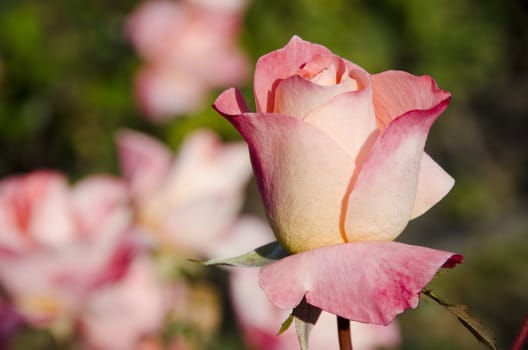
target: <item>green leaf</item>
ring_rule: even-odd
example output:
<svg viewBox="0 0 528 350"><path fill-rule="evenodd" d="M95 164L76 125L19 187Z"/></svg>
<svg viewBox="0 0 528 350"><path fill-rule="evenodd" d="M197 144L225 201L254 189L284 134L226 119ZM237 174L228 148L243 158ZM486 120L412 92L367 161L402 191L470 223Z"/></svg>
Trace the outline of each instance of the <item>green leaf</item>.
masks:
<svg viewBox="0 0 528 350"><path fill-rule="evenodd" d="M294 319L298 339L302 350L309 350L309 336L311 331L313 327L316 323L320 315L322 310L319 308L311 305L307 303L304 297L300 304L296 306L293 310L292 315Z"/></svg>
<svg viewBox="0 0 528 350"><path fill-rule="evenodd" d="M220 258L203 261L196 261L207 266L220 265L227 266L250 267L261 267L280 259L289 255L281 245L276 241L275 241L255 249L247 253L235 257L227 258Z"/></svg>
<svg viewBox="0 0 528 350"><path fill-rule="evenodd" d="M277 331L277 335L281 335L283 333L289 328L292 323L294 319L294 318L293 314L290 314L288 318L283 322L278 332Z"/></svg>
<svg viewBox="0 0 528 350"><path fill-rule="evenodd" d="M422 294L428 297L439 304L445 307L449 311L456 316L460 323L467 329L482 343L486 345L491 349L496 350L496 339L494 333L480 320L470 314L468 305L450 304L443 300L432 291L428 289L422 290Z"/></svg>

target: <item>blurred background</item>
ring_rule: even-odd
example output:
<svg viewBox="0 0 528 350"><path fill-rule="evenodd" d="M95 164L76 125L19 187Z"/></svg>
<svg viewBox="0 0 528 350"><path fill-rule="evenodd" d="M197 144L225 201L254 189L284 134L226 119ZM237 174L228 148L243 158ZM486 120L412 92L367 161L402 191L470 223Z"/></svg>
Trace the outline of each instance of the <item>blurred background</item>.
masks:
<svg viewBox="0 0 528 350"><path fill-rule="evenodd" d="M425 215L413 221L399 239L405 242L464 253L464 264L437 277L432 284L437 293L452 303L468 304L473 314L484 321L497 335L499 348L509 348L528 309L528 52L528 5L522 0L399 1L395 0L364 1L358 0L250 0L242 5L226 2L239 7L236 25L225 30L233 33L240 61L247 65L247 73L233 81L208 83L195 106L173 112L168 108L148 107L138 85L138 72L153 58L135 41L130 17L143 3L129 0L102 1L62 0L39 1L0 0L0 176L5 177L45 168L63 172L72 182L96 173L120 174L114 137L119 128L129 128L146 133L177 151L185 137L198 128L211 128L225 141L240 140L233 128L209 106L224 88L234 85L241 87L247 99L251 100L252 69L259 56L285 45L292 35L321 44L373 73L391 69L405 70L417 75L431 75L440 87L452 93L452 101L448 109L433 127L426 148L433 158L456 179L456 185L449 195ZM402 336L400 349L483 349L449 312L424 299L418 308L404 313L399 319ZM209 349L245 349L234 324L228 301L224 300L226 311ZM44 349L61 348L36 329L27 326L10 345L16 349ZM245 212L262 215L258 194L252 181L247 190ZM220 271L214 281L221 289L226 283L225 273Z"/></svg>

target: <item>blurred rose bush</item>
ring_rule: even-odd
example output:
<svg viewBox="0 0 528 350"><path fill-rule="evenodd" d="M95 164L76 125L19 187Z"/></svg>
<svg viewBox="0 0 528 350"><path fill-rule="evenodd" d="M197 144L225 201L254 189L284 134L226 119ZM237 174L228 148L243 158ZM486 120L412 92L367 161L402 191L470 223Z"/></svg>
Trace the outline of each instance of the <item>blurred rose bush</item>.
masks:
<svg viewBox="0 0 528 350"><path fill-rule="evenodd" d="M89 178L70 188L66 180L61 174L41 171L4 179L0 184L0 276L3 285L14 299L17 310L33 324L44 325L64 319L70 319L79 311L86 296L98 288L119 278L125 273L134 248L127 233L131 213L127 205L127 194L124 184L113 178L100 176Z"/></svg>
<svg viewBox="0 0 528 350"><path fill-rule="evenodd" d="M50 171L38 171L5 179L0 182L0 281L14 307L10 314L19 315L24 322L34 327L61 332L57 336L69 338L78 335L84 345L98 349L129 349L150 344L162 344L161 332L172 325L186 332L169 335L169 342L203 348L216 330L221 318L221 306L217 288L204 275L197 264L191 264L186 259L208 256L222 240L230 237L230 226L235 222L244 199L244 189L251 172L246 146L242 143L222 144L212 132L203 130L193 133L183 144L177 157L166 147L148 135L123 129L116 137L124 179L100 175L90 177L70 186L64 175ZM2 318L11 309L10 302L2 302ZM6 329L2 338L6 338L13 327L2 321ZM183 274L173 271L185 270Z"/></svg>
<svg viewBox="0 0 528 350"><path fill-rule="evenodd" d="M130 17L127 23L126 32L137 52L144 62L136 77L135 89L139 104L148 117L158 121L195 111L202 107L208 92L213 88L242 83L246 76L248 69L247 59L237 46L236 41L246 1L242 0L219 1L201 0L148 0L139 6Z"/></svg>

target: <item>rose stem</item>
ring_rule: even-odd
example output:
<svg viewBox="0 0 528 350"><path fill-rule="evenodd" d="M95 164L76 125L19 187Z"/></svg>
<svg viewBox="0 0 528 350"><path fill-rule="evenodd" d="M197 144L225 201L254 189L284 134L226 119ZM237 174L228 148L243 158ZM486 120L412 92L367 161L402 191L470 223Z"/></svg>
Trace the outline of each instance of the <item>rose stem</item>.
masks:
<svg viewBox="0 0 528 350"><path fill-rule="evenodd" d="M521 350L524 344L528 337L528 314L524 319L522 326L518 335L512 348L512 350Z"/></svg>
<svg viewBox="0 0 528 350"><path fill-rule="evenodd" d="M337 316L338 337L339 341L339 346L340 350L352 350L351 336L350 327L350 321L347 319L340 316Z"/></svg>

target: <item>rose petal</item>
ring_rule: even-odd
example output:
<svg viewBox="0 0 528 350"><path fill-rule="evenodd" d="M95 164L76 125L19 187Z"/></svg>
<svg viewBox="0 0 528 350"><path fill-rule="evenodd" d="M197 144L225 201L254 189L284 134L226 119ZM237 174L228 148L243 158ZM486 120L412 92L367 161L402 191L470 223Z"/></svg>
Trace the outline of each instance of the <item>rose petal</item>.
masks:
<svg viewBox="0 0 528 350"><path fill-rule="evenodd" d="M454 185L455 182L453 178L432 159L428 154L424 153L421 161L418 180L416 195L411 215L412 220L424 213L443 198L451 189Z"/></svg>
<svg viewBox="0 0 528 350"><path fill-rule="evenodd" d="M119 156L119 160L121 171L131 190L135 196L141 196L148 193L161 184L162 181L168 172L172 161L172 156L168 148L153 138L145 134L126 129L122 129L117 134L116 139Z"/></svg>
<svg viewBox="0 0 528 350"><path fill-rule="evenodd" d="M246 145L242 142L222 143L216 134L211 131L203 129L193 132L183 143L165 184L165 192L175 198L178 197L179 201L189 200L193 201L205 197L230 197L235 194L240 195L251 173L251 168Z"/></svg>
<svg viewBox="0 0 528 350"><path fill-rule="evenodd" d="M90 344L98 349L134 349L137 341L144 336L159 330L162 326L164 317L166 313L162 287L156 275L155 268L150 260L145 256L140 256L135 259L122 280L99 289L90 298L81 317L80 322L83 335Z"/></svg>
<svg viewBox="0 0 528 350"><path fill-rule="evenodd" d="M70 219L68 191L68 185L65 178L59 173L44 171L37 171L24 175L11 177L1 182L0 189L0 241L11 248L20 249L24 245L33 243L54 246L70 240L74 231L73 223Z"/></svg>
<svg viewBox="0 0 528 350"><path fill-rule="evenodd" d="M313 83L297 75L280 81L277 85L275 92L274 99L275 105L273 109L274 113L286 115L303 119L314 109L329 100L333 97L340 94L356 90L355 81L352 79L347 79L341 83L328 86L324 86Z"/></svg>
<svg viewBox="0 0 528 350"><path fill-rule="evenodd" d="M356 179L353 179L350 186L351 190L347 205L344 225L347 239L349 241L380 240L392 240L398 236L406 226L410 218L415 199L421 159L427 134L432 124L445 109L449 101L448 97L429 110L414 110L392 121L375 143L362 166Z"/></svg>
<svg viewBox="0 0 528 350"><path fill-rule="evenodd" d="M222 233L233 220L243 204L243 190L251 174L251 169L246 144L240 142L223 144L214 133L206 130L199 130L190 135L181 146L180 152L171 169L166 174L161 184L148 194L139 204L139 220L151 231L155 232L174 246L191 249L209 256L208 251L214 243L217 236Z"/></svg>
<svg viewBox="0 0 528 350"><path fill-rule="evenodd" d="M254 169L267 214L270 218L276 234L281 243L292 253L325 245L344 242L339 225L343 197L354 169L354 162L342 148L327 136L313 126L298 119L286 116L271 114L250 114L230 115L219 109L220 106L236 105L237 101L225 102L224 98L234 98L233 93L221 95L215 106L237 129L248 143Z"/></svg>
<svg viewBox="0 0 528 350"><path fill-rule="evenodd" d="M394 242L356 242L318 248L284 258L261 269L260 284L270 301L279 308L290 309L298 305L304 296L309 304L354 321L386 325L398 314L409 308L417 307L420 292L442 266L462 262L462 256L448 252Z"/></svg>
<svg viewBox="0 0 528 350"><path fill-rule="evenodd" d="M274 103L272 94L275 82L280 79L284 79L295 74L296 70L303 64L307 62L316 55L333 55L330 50L321 45L314 44L303 40L297 36L293 36L292 38L284 48L274 51L259 58L256 64L254 79L254 89L257 112L273 112Z"/></svg>
<svg viewBox="0 0 528 350"><path fill-rule="evenodd" d="M213 104L213 108L223 115L231 116L240 114L245 113L250 111L245 100L243 96L239 90L234 88L229 88L222 93Z"/></svg>
<svg viewBox="0 0 528 350"><path fill-rule="evenodd" d="M170 203L166 203L165 215L159 218L163 227L164 238L173 246L183 249L198 252L201 256L210 257L220 236L224 233L224 231L234 219L238 213L243 203L243 198L238 194L218 194L212 195L183 203L174 203L171 207ZM191 252L187 252L190 258Z"/></svg>
<svg viewBox="0 0 528 350"><path fill-rule="evenodd" d="M76 235L80 236L91 235L91 234L98 235L103 227L106 227L107 223L112 220L115 215L121 215L125 217L129 215L128 206L128 195L124 184L117 178L99 175L87 178L76 184L72 189L71 195L72 199L72 211L75 216L75 221L77 225Z"/></svg>
<svg viewBox="0 0 528 350"><path fill-rule="evenodd" d="M162 0L152 0L141 3L128 18L125 25L125 30L127 36L138 52L140 56L145 59L155 59L160 56L163 56L169 45L174 43L174 35L175 31L181 28L185 18L180 4L172 1Z"/></svg>
<svg viewBox="0 0 528 350"><path fill-rule="evenodd" d="M350 156L355 161L356 166L362 163L364 157L363 154L369 150L377 134L376 122L372 100L372 91L369 85L360 90L355 92L349 92L338 95L313 110L306 116L304 120L322 130L342 147ZM366 75L366 74L357 70L357 74Z"/></svg>
<svg viewBox="0 0 528 350"><path fill-rule="evenodd" d="M449 93L439 88L434 80L428 76L415 76L406 72L400 71L386 71L378 74L371 75L371 81L374 93L373 96L377 119L380 129L384 129L389 123L397 117L411 110L425 110L430 109L450 97Z"/></svg>
<svg viewBox="0 0 528 350"><path fill-rule="evenodd" d="M210 251L212 256L218 259L239 256L255 250L257 248L272 243L278 244L268 223L256 217L243 215L238 218L234 223L232 223L221 241L216 242L214 247Z"/></svg>
<svg viewBox="0 0 528 350"><path fill-rule="evenodd" d="M191 76L186 70L164 64L158 65L153 64L151 65L146 65L136 74L135 83L135 94L140 107L147 117L154 121L161 121L166 120L176 115L180 115L194 111L200 107L209 87L202 81L198 81Z"/></svg>

